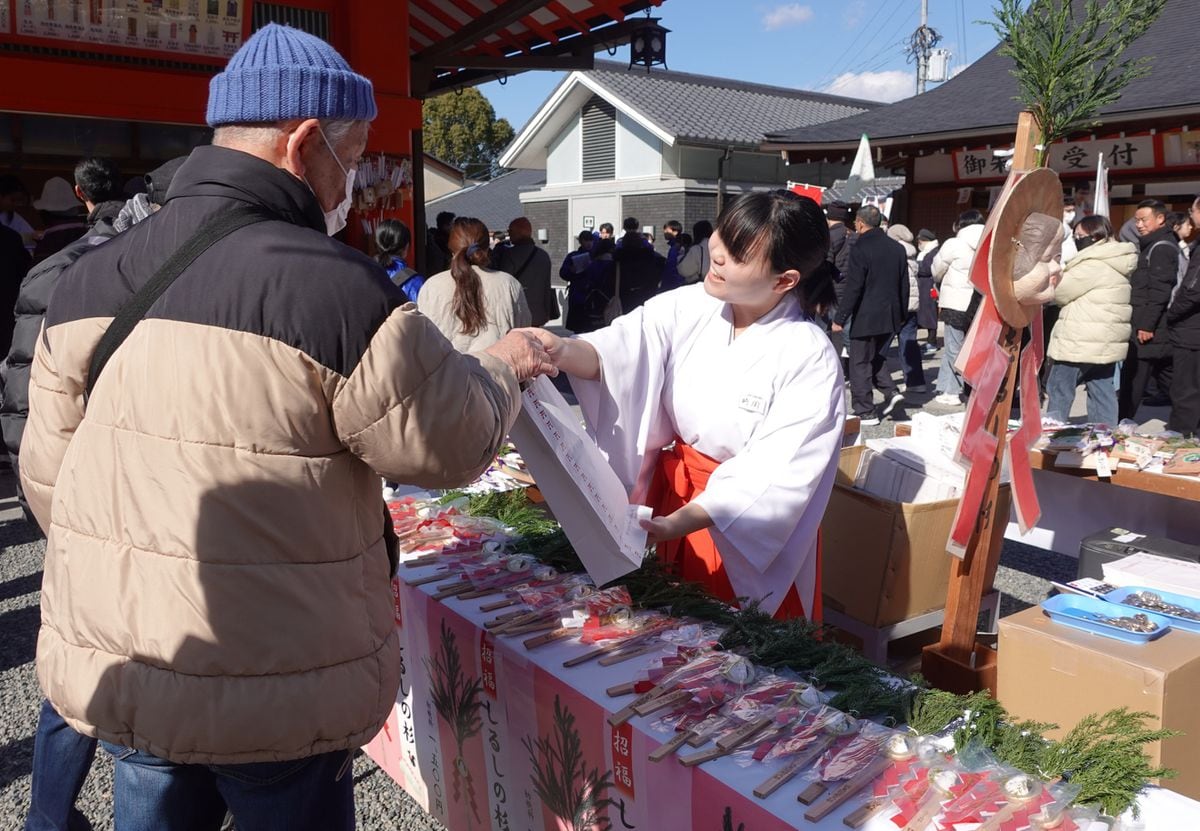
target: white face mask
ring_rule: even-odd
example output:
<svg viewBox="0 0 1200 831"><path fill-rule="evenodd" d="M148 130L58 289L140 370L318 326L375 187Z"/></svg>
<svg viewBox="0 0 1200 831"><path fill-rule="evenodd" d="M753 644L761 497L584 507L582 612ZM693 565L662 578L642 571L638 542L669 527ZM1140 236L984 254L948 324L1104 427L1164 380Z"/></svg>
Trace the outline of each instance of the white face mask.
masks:
<svg viewBox="0 0 1200 831"><path fill-rule="evenodd" d="M318 126L319 131L328 151L345 176L345 193L344 198L333 210L323 212L328 236L334 236L346 226L348 215L352 205L352 193L356 170L352 168L348 170L343 166L324 133L322 128ZM316 196L315 191L310 184L310 188Z"/></svg>

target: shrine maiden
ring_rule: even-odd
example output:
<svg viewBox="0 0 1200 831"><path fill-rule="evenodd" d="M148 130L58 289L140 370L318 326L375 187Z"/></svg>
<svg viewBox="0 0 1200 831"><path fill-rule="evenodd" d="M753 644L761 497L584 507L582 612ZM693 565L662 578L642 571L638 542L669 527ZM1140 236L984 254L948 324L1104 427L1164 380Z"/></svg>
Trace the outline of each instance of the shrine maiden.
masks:
<svg viewBox="0 0 1200 831"><path fill-rule="evenodd" d="M824 263L829 241L826 219L815 202L785 191L743 195L723 213L710 240L711 267L702 284L682 287L659 295L604 329L568 340L536 329L557 367L568 373L592 435L630 492L631 502L653 506L656 516L643 524L665 560L676 564L684 577L707 585L720 598L761 600L764 612L820 618L819 527L834 481L845 412L842 373L837 355L815 317L834 301L832 278Z"/></svg>

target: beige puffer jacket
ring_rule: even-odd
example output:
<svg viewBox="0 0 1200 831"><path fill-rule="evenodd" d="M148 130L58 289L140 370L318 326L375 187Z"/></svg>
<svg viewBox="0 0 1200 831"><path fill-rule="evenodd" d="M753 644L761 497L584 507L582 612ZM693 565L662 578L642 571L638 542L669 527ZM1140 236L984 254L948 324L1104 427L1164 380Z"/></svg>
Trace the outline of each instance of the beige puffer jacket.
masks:
<svg viewBox="0 0 1200 831"><path fill-rule="evenodd" d="M1055 303L1063 307L1051 334L1048 353L1053 360L1091 364L1110 364L1126 358L1131 331L1132 314L1130 276L1137 265L1138 255L1136 246L1131 243L1108 240L1091 245L1078 253L1064 266L1062 278L1055 291Z"/></svg>
<svg viewBox="0 0 1200 831"><path fill-rule="evenodd" d="M48 536L37 656L39 681L56 710L78 731L180 763L239 763L288 760L360 746L375 736L394 706L401 658L395 631L380 476L422 486L464 485L486 468L515 417L519 390L506 365L486 354L462 355L396 290L376 263L324 235L324 215L306 185L262 160L220 147L200 147L177 172L166 205L152 217L85 255L62 275L35 352L20 473L31 507ZM154 305L105 367L84 410L83 398L91 354L119 308L208 217L250 202L276 218L240 230L205 251Z"/></svg>

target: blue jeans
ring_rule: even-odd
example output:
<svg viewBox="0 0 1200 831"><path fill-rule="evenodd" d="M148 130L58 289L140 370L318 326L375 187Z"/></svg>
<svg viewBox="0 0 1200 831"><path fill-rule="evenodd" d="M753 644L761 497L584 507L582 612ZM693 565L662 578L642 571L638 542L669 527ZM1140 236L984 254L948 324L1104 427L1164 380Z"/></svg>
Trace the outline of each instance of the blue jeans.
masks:
<svg viewBox="0 0 1200 831"><path fill-rule="evenodd" d="M917 338L918 324L916 311L910 312L899 334L899 355L904 374L906 388L926 385L926 380L922 363L922 351Z"/></svg>
<svg viewBox="0 0 1200 831"><path fill-rule="evenodd" d="M134 749L102 742L102 746L114 757L114 814L116 831L218 831L228 806L239 831L353 831L355 824L351 751L339 751L290 761L221 765L177 764Z"/></svg>
<svg viewBox="0 0 1200 831"><path fill-rule="evenodd" d="M1115 427L1118 421L1118 403L1114 380L1114 364L1090 364L1066 362L1055 362L1051 368L1047 382L1048 401L1046 415L1061 422L1067 422L1078 385L1085 382L1087 389L1087 418L1089 422L1106 424Z"/></svg>
<svg viewBox="0 0 1200 831"><path fill-rule="evenodd" d="M936 384L937 391L942 394L961 395L964 389L962 378L954 368L954 364L960 352L966 336L966 332L948 324L944 324L944 346L942 359Z"/></svg>
<svg viewBox="0 0 1200 831"><path fill-rule="evenodd" d="M39 715L34 746L31 802L25 825L25 831L91 831L91 824L74 806L78 795L86 779L96 751L97 740L79 734L67 724L48 701L44 700Z"/></svg>

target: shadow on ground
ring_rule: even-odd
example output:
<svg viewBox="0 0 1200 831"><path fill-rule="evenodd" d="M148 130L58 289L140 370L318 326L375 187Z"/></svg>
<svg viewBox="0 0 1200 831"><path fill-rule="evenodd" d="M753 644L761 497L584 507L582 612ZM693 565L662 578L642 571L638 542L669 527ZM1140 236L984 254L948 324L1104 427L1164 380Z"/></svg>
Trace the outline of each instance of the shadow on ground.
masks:
<svg viewBox="0 0 1200 831"><path fill-rule="evenodd" d="M0 615L0 633L4 633L0 641L0 672L33 662L35 656L37 635L40 624L40 609L37 605L10 611Z"/></svg>

